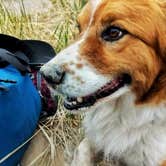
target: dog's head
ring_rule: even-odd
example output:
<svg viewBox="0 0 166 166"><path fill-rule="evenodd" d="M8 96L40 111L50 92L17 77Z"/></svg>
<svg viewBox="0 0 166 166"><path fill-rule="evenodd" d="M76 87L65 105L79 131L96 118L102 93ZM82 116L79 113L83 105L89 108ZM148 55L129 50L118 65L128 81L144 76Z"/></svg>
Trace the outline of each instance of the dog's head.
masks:
<svg viewBox="0 0 166 166"><path fill-rule="evenodd" d="M41 70L50 85L59 92L65 96L65 100L64 104L67 109L72 110L83 110L87 107L90 107L102 101L114 100L125 93L131 91L135 94L137 103L143 103L150 102L157 103L166 97L166 89L164 95L163 90L166 85L165 69L166 53L166 16L165 12L166 8L166 0L90 0L87 4L79 16L78 21L80 25L80 39L70 46L61 52L53 59L45 65Z"/></svg>

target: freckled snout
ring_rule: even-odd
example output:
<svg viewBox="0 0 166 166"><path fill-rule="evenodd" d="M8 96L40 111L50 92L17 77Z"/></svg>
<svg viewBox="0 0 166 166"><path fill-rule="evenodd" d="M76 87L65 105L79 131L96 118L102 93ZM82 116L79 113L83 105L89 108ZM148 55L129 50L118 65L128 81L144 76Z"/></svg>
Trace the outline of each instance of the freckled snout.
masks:
<svg viewBox="0 0 166 166"><path fill-rule="evenodd" d="M40 70L40 71L44 78L47 82L48 84L53 85L57 85L62 83L65 73L63 69L60 67L54 64L55 65L51 65L47 64L43 66Z"/></svg>

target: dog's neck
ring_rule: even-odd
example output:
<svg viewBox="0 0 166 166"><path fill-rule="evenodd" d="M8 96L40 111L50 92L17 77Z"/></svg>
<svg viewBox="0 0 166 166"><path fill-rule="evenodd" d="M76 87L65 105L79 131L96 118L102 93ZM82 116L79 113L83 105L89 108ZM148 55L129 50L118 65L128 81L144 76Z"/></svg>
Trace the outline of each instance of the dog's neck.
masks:
<svg viewBox="0 0 166 166"><path fill-rule="evenodd" d="M117 101L108 102L102 105L94 110L87 113L84 120L84 125L86 133L92 143L97 151L104 151L105 155L109 155L109 157L117 157L125 160L126 164L130 166L158 166L160 161L164 160L164 157L166 157L166 104L163 103L157 106L146 105L140 106L135 106L135 98L133 94L128 93L115 100Z"/></svg>

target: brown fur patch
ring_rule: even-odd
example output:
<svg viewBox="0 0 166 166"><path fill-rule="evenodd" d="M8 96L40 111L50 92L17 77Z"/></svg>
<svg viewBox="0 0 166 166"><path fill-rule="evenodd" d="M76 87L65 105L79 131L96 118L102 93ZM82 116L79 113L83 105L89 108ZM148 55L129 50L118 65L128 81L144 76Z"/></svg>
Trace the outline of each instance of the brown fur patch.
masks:
<svg viewBox="0 0 166 166"><path fill-rule="evenodd" d="M160 165L162 166L166 166L166 161L165 161Z"/></svg>
<svg viewBox="0 0 166 166"><path fill-rule="evenodd" d="M133 0L134 1L126 0L103 0L103 2L96 11L91 26L90 24L89 30L87 36L85 40L82 44L80 50L81 57L82 57L92 64L99 72L108 76L121 74L128 73L132 78L132 88L135 93L137 97L137 104L144 104L148 102L158 103L166 99L166 79L165 80L166 72L165 68L166 52L166 17L164 11L165 10L164 5L159 4L156 0L139 0L141 1ZM102 31L107 27L112 25L117 26L122 28L128 31L128 34L118 41L113 43L102 40L101 35ZM82 15L87 16L83 12ZM89 14L87 19L89 21Z"/></svg>
<svg viewBox="0 0 166 166"><path fill-rule="evenodd" d="M75 75L75 71L70 69L68 64L66 63L65 62L62 66L63 71L67 72L73 75ZM70 64L70 63L69 62L69 64Z"/></svg>
<svg viewBox="0 0 166 166"><path fill-rule="evenodd" d="M83 67L83 64L79 63L80 64L76 64L76 66L79 70L80 69Z"/></svg>

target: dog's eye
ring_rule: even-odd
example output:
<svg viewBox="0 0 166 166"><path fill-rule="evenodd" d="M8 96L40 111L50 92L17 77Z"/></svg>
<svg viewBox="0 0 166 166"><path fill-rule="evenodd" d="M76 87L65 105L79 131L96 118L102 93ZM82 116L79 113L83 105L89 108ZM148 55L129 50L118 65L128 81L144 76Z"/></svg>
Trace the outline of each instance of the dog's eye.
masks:
<svg viewBox="0 0 166 166"><path fill-rule="evenodd" d="M102 32L102 38L106 41L113 42L118 40L122 38L127 32L125 30L119 29L121 28L111 26L111 27L108 28Z"/></svg>

